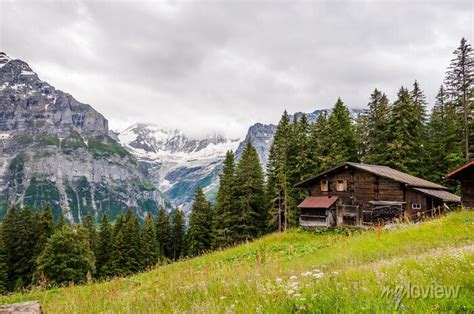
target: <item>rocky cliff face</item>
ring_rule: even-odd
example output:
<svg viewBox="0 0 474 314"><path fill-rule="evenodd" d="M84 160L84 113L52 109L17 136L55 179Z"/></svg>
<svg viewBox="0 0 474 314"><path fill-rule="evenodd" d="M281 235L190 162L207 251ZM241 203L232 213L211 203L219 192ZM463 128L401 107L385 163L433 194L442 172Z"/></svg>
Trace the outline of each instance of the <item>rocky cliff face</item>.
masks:
<svg viewBox="0 0 474 314"><path fill-rule="evenodd" d="M148 181L146 172L132 155L113 139L109 135L107 120L90 106L79 102L69 95L40 80L27 63L20 60L12 60L5 53L0 53L0 218L12 203L22 203L33 207L44 206L47 202L51 202L56 217L62 210L69 221L79 222L87 212L92 211L97 217L106 212L112 219L119 213L130 207L142 216L147 212L156 213L158 207L166 203L160 191Z"/></svg>

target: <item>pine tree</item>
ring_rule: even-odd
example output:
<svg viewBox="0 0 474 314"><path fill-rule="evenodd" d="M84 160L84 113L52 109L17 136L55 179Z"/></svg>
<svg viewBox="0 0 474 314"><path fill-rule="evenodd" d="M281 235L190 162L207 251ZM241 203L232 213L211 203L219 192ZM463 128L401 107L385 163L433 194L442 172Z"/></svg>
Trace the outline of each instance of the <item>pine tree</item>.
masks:
<svg viewBox="0 0 474 314"><path fill-rule="evenodd" d="M324 170L324 165L328 163L327 156L329 155L330 143L328 139L329 137L329 128L327 115L326 111L322 111L319 115L317 119L310 128L309 143L309 152L308 157L310 161L311 167L310 174L313 175L320 172Z"/></svg>
<svg viewBox="0 0 474 314"><path fill-rule="evenodd" d="M328 122L330 127L330 132L328 132L330 147L326 161L322 168L327 169L344 162L349 161L357 161L357 152L356 141L349 111L340 98L339 98L336 103L331 114L330 114Z"/></svg>
<svg viewBox="0 0 474 314"><path fill-rule="evenodd" d="M436 97L436 101L431 114L427 128L428 142L426 147L428 159L427 164L428 165L427 176L429 180L447 185L452 185L452 182L441 180L450 170L458 167L464 163L462 142L459 137L459 120L454 105L449 100L446 94L443 86L441 86Z"/></svg>
<svg viewBox="0 0 474 314"><path fill-rule="evenodd" d="M288 181L288 162L289 148L291 140L291 126L289 117L285 109L276 130L270 150L267 166L267 175L266 194L267 208L270 218L270 223L274 228L279 230L286 229L288 222L287 214L289 206L289 194L290 184Z"/></svg>
<svg viewBox="0 0 474 314"><path fill-rule="evenodd" d="M354 125L354 131L357 150L358 160L364 161L367 157L369 151L369 147L368 145L370 141L369 136L369 128L368 126L370 122L369 117L369 110L363 110L357 114Z"/></svg>
<svg viewBox="0 0 474 314"><path fill-rule="evenodd" d="M11 208L7 212L3 219L1 231L2 231L2 237L5 248L7 259L8 290L12 290L16 281L18 278L15 268L15 266L17 263L19 251L18 248L18 235L16 231L17 225L18 213L15 205L13 204Z"/></svg>
<svg viewBox="0 0 474 314"><path fill-rule="evenodd" d="M0 295L1 295L5 294L8 290L8 266L7 253L5 245L3 238L3 236L0 236ZM0 235L3 235L3 231L1 225L0 226Z"/></svg>
<svg viewBox="0 0 474 314"><path fill-rule="evenodd" d="M132 274L138 272L143 266L141 259L141 255L140 250L141 246L140 235L140 230L138 222L136 217L129 208L124 218L123 233L124 239L126 239L125 244L125 249L123 253L126 258L126 264L125 269L128 274Z"/></svg>
<svg viewBox="0 0 474 314"><path fill-rule="evenodd" d="M367 125L359 125L360 132L359 133L365 130L366 134L366 142L365 144L366 150L363 154L362 161L370 164L385 165L386 163L386 148L388 144L390 109L389 101L386 95L377 89L375 89L371 95L368 105L367 120ZM362 124L360 120L358 124Z"/></svg>
<svg viewBox="0 0 474 314"><path fill-rule="evenodd" d="M447 92L461 118L461 131L463 135L462 141L464 148L464 158L468 161L473 150L470 140L474 137L472 125L474 106L474 55L471 45L467 43L466 39L462 38L459 47L453 52L454 56L446 74L445 84L447 88Z"/></svg>
<svg viewBox="0 0 474 314"><path fill-rule="evenodd" d="M389 166L398 170L416 175L420 174L419 173L422 160L420 153L420 133L418 127L421 123L421 117L416 114L416 105L411 97L409 91L403 87L398 91L398 98L392 107L389 127L390 141L387 147L387 162Z"/></svg>
<svg viewBox="0 0 474 314"><path fill-rule="evenodd" d="M265 209L264 186L264 178L262 169L259 160L257 152L250 142L247 142L236 170L236 196L239 206L240 211L238 215L240 224L239 227L238 240L243 241L252 239L262 234L266 231L266 221L268 220L267 213Z"/></svg>
<svg viewBox="0 0 474 314"><path fill-rule="evenodd" d="M202 188L198 188L196 191L189 222L189 227L187 237L188 251L188 255L193 256L197 256L210 249L211 245L212 227L212 209L210 204L206 199Z"/></svg>
<svg viewBox="0 0 474 314"><path fill-rule="evenodd" d="M54 233L48 240L42 253L37 260L37 278L44 275L49 282L55 284L63 284L72 282L77 283L81 283L86 282L87 274L95 272L95 264L93 252L90 249L88 240L83 233L68 228L64 228Z"/></svg>
<svg viewBox="0 0 474 314"><path fill-rule="evenodd" d="M212 247L215 248L223 247L233 244L237 235L237 210L235 192L236 188L235 179L235 172L234 155L232 151L228 151L225 158L222 173L220 174L219 189L217 194L214 214L213 219L213 228Z"/></svg>
<svg viewBox="0 0 474 314"><path fill-rule="evenodd" d="M56 227L56 228L60 230L61 229L68 225L68 224L64 216L64 214L61 210L59 216L59 217Z"/></svg>
<svg viewBox="0 0 474 314"><path fill-rule="evenodd" d="M30 227L33 225L33 219L31 211L28 206L24 206L19 213L16 220L16 231L15 256L15 260L13 266L14 275L12 277L15 281L15 289L20 289L29 285L32 281L32 276L35 269L35 262L34 257L36 244L35 241L35 235Z"/></svg>
<svg viewBox="0 0 474 314"><path fill-rule="evenodd" d="M293 183L296 183L300 181L310 174L312 170L312 163L310 159L310 140L311 126L306 115L307 114L302 114L299 120L299 123L294 126L293 137L296 143L296 151L293 153L296 153L296 165L294 173Z"/></svg>
<svg viewBox="0 0 474 314"><path fill-rule="evenodd" d="M171 258L171 228L169 219L168 214L165 208L161 207L159 211L156 223L156 232L158 248L158 256L161 260L165 260Z"/></svg>
<svg viewBox="0 0 474 314"><path fill-rule="evenodd" d="M147 214L144 220L143 228L141 236L141 241L142 245L141 249L142 259L143 268L148 269L156 265L158 258L158 247L156 237L155 227L151 215Z"/></svg>
<svg viewBox="0 0 474 314"><path fill-rule="evenodd" d="M101 221L100 231L98 237L98 244L96 260L97 272L100 277L106 277L112 275L112 271L111 258L113 247L113 242L112 227L108 219L107 214L103 214Z"/></svg>
<svg viewBox="0 0 474 314"><path fill-rule="evenodd" d="M181 209L176 208L173 213L172 218L172 224L171 222L172 228L171 234L172 242L172 259L177 260L184 256L186 247L185 238L185 230L184 213Z"/></svg>
<svg viewBox="0 0 474 314"><path fill-rule="evenodd" d="M110 271L111 275L119 276L123 276L129 274L127 264L128 256L125 255L126 247L126 240L123 233L122 227L123 223L118 224L120 225L115 224L114 229L113 235L113 239L110 263L111 267L110 266Z"/></svg>
<svg viewBox="0 0 474 314"><path fill-rule="evenodd" d="M86 231L86 237L90 246L90 248L94 254L95 257L97 255L98 241L98 239L97 232L95 224L95 220L91 212L89 211L86 216L83 222L83 227Z"/></svg>
<svg viewBox="0 0 474 314"><path fill-rule="evenodd" d="M53 218L52 208L51 208L50 204L47 204L42 214L38 220L39 211L36 211L35 218L34 220L37 220L37 230L36 230L38 241L37 241L35 250L36 250L35 256L38 257L43 250L49 238L51 237L55 230L55 224Z"/></svg>
<svg viewBox="0 0 474 314"><path fill-rule="evenodd" d="M288 214L287 213L289 225L297 225L299 217L300 211L297 206L307 195L307 191L299 188L295 188L295 184L299 182L311 174L312 163L309 157L310 151L310 126L305 114L303 112L298 119L298 115L294 115L293 122L291 126L290 141L288 149L287 167L288 191L288 199L287 204L289 209Z"/></svg>

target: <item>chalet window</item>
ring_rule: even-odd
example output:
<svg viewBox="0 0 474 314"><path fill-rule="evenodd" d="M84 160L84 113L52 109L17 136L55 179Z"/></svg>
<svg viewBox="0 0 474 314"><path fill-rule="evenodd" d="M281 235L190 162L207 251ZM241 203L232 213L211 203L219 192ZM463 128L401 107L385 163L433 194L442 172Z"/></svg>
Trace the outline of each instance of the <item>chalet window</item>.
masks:
<svg viewBox="0 0 474 314"><path fill-rule="evenodd" d="M328 180L321 180L320 183L320 187L322 192L326 192L329 191L329 185Z"/></svg>
<svg viewBox="0 0 474 314"><path fill-rule="evenodd" d="M416 209L417 210L421 209L421 204L419 203L412 203L412 209Z"/></svg>
<svg viewBox="0 0 474 314"><path fill-rule="evenodd" d="M336 180L336 191L347 191L347 180Z"/></svg>

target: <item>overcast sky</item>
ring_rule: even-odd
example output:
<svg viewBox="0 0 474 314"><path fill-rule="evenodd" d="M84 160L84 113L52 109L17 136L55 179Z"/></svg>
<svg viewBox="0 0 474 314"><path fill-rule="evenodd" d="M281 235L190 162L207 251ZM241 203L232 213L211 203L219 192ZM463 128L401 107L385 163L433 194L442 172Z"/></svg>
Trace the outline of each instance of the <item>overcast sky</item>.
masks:
<svg viewBox="0 0 474 314"><path fill-rule="evenodd" d="M474 1L315 1L311 2L279 1L163 1L159 2L131 1L0 1L0 48L12 57L24 60L37 72L40 78L69 93L82 102L88 103L109 118L111 129L122 129L133 122L149 122L180 129L193 135L217 131L233 137L243 136L250 125L256 122L277 122L283 110L309 112L319 108L330 108L340 96L349 107L365 107L371 92L376 87L387 93L392 101L401 85L411 85L417 78L431 103L441 83L453 51L463 36L472 44L474 28Z"/></svg>

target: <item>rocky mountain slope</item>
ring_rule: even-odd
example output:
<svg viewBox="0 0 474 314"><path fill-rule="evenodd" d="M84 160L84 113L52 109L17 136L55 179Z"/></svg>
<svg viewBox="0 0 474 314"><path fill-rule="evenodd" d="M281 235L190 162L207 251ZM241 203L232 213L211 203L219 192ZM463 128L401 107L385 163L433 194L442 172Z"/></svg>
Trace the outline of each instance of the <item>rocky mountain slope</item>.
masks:
<svg viewBox="0 0 474 314"><path fill-rule="evenodd" d="M62 210L68 220L78 223L87 212L92 211L96 217L106 212L112 219L119 213L131 207L142 217L146 211L156 213L158 207L166 203L162 193L147 179L147 174L132 155L113 139L109 137L108 121L90 106L79 102L70 95L59 90L39 79L36 73L22 60L13 60L4 53L0 53L0 219L12 203L22 203L33 207L44 206L47 202L51 202L55 217Z"/></svg>

